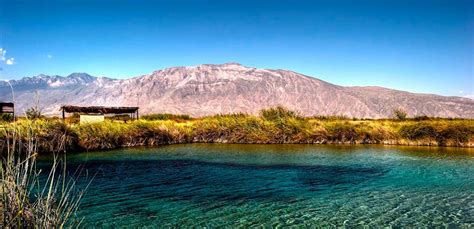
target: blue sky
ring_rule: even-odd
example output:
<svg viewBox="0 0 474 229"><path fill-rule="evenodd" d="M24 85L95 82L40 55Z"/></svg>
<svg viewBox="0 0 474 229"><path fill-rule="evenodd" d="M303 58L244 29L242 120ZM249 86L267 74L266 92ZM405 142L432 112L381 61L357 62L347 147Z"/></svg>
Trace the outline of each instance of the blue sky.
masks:
<svg viewBox="0 0 474 229"><path fill-rule="evenodd" d="M44 1L0 0L0 35L1 79L13 79L41 74L67 75L73 72L86 72L93 75L123 78L145 74L165 67L196 65L204 63L238 62L251 67L289 69L340 85L375 85L410 91L463 96L474 94L474 1L383 0L363 1L334 0L314 1L228 1L224 0L216 1L158 1L84 0Z"/></svg>

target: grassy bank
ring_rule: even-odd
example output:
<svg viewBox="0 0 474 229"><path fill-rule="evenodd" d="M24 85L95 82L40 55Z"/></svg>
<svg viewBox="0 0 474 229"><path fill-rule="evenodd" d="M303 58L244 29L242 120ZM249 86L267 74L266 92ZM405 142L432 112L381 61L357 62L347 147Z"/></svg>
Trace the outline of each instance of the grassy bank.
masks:
<svg viewBox="0 0 474 229"><path fill-rule="evenodd" d="M162 115L157 119L148 118L124 123L109 120L101 123L79 124L67 124L59 120L42 119L38 120L21 120L14 123L4 124L4 128L33 128L38 137L38 146L42 152L50 152L60 148L57 144L66 144L66 150L95 150L134 146L186 143L254 143L258 144L277 143L328 144L379 144L474 147L474 120L429 118L398 120L393 119L377 120L363 120L347 119L343 117L302 117L293 112L282 109L263 110L259 116L240 114L211 116L196 119L170 116L171 120ZM0 131L0 139L6 139L5 132Z"/></svg>

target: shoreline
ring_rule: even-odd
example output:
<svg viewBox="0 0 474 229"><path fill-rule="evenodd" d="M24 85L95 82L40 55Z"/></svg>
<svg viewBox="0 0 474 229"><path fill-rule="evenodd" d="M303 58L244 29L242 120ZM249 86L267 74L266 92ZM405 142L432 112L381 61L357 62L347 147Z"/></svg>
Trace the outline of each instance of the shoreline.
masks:
<svg viewBox="0 0 474 229"><path fill-rule="evenodd" d="M344 147L392 147L396 148L403 147L415 148L431 150L452 151L461 150L474 150L474 145L464 146L445 146L417 144L389 144L367 143L233 143L211 142L185 142L181 143L160 144L154 145L143 145L123 146L114 148L100 149L83 150L77 151L69 151L66 153L75 154L85 153L104 152L125 149L153 148L166 146L181 145L198 145L202 144L217 145L244 145L267 146L288 146L292 145L303 146L313 146ZM45 153L42 155L50 155L53 153Z"/></svg>
<svg viewBox="0 0 474 229"><path fill-rule="evenodd" d="M325 120L312 118L286 117L267 118L256 116L240 114L214 116L189 120L141 120L125 122L107 120L103 122L87 123L82 124L54 119L20 120L16 122L4 124L0 132L0 146L5 151L7 139L11 139L15 136L20 139L26 140L33 136L38 146L38 152L43 153L94 151L141 146L154 146L187 143L252 144L304 144L327 145L378 145L474 148L474 120L433 119L425 120L363 120L335 119Z"/></svg>
<svg viewBox="0 0 474 229"><path fill-rule="evenodd" d="M140 147L151 147L171 145L188 144L219 144L223 145L230 144L256 145L317 145L340 146L395 146L418 147L423 147L444 148L457 149L455 148L464 149L474 149L474 143L470 143L466 145L439 145L435 143L412 142L400 143L362 143L358 142L354 143L348 142L335 142L313 143L290 143L292 142L284 143L258 143L246 142L248 143L240 142L218 142L220 141L208 142L195 141L191 142L167 143L158 144L154 145L124 145L116 148L112 148L109 150L118 149ZM96 150L89 150L90 152L99 150L100 152L101 148ZM87 152L85 151L78 151L81 152Z"/></svg>

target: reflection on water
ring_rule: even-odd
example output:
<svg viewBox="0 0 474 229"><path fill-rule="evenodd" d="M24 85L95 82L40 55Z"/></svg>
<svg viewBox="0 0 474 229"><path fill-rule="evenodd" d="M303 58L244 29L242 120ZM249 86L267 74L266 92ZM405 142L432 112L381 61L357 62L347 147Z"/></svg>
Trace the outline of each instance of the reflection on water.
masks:
<svg viewBox="0 0 474 229"><path fill-rule="evenodd" d="M84 226L142 226L149 225L172 226L286 226L290 225L351 226L363 225L422 226L448 225L457 226L474 226L474 154L472 149L378 146L268 145L187 144L148 148L137 148L69 155L68 168L72 173L79 166L96 175L78 213L85 218ZM45 163L50 159L42 158Z"/></svg>

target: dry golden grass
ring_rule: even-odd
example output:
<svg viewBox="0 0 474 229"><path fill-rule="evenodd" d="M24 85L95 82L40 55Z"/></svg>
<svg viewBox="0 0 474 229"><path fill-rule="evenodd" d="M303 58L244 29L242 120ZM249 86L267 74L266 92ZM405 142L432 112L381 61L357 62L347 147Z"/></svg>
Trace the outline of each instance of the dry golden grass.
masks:
<svg viewBox="0 0 474 229"><path fill-rule="evenodd" d="M411 145L426 145L468 147L474 147L474 120L466 119L448 119L432 118L397 120L386 119L380 120L357 120L340 117L303 117L296 113L282 108L275 108L262 111L259 116L243 114L217 115L197 119L175 120L174 116L167 120L142 120L125 122L116 122L109 120L100 123L80 124L66 124L56 120L45 120L37 121L34 127L42 141L39 148L49 151L56 149L59 143L54 140L60 135L65 135L61 141L66 142L66 149L85 150L95 150L134 146L200 142L219 143L253 143L257 144L278 143L329 144L388 144ZM30 125L29 121L23 120L6 126L15 126L19 128Z"/></svg>

